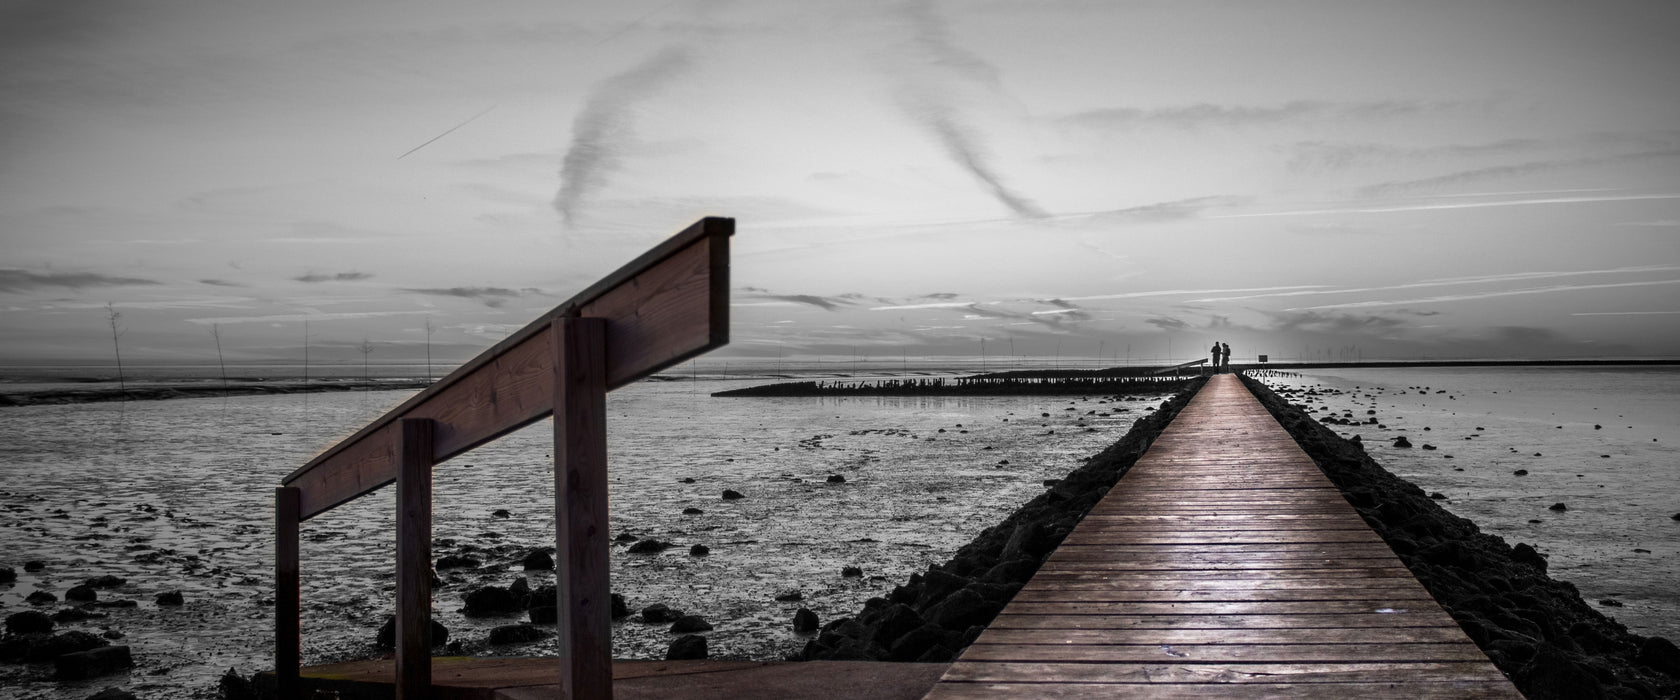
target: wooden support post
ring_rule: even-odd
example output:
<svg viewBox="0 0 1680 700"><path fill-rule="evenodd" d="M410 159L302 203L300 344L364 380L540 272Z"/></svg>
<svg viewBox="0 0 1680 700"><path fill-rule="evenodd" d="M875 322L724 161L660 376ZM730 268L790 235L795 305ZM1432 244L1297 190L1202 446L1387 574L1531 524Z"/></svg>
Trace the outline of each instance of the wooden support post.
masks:
<svg viewBox="0 0 1680 700"><path fill-rule="evenodd" d="M275 665L278 697L286 699L300 697L301 633L300 566L300 490L294 487L279 487L275 493L275 520L276 538L275 561Z"/></svg>
<svg viewBox="0 0 1680 700"><path fill-rule="evenodd" d="M432 471L434 464L434 422L425 418L402 418L400 424L397 487L397 516L396 699L415 700L430 697L431 667L431 578Z"/></svg>
<svg viewBox="0 0 1680 700"><path fill-rule="evenodd" d="M599 318L560 317L551 323L552 341L556 354L554 383L555 485L557 544L556 560L561 698L572 700L603 700L612 698L612 681L605 400L606 386L606 321Z"/></svg>

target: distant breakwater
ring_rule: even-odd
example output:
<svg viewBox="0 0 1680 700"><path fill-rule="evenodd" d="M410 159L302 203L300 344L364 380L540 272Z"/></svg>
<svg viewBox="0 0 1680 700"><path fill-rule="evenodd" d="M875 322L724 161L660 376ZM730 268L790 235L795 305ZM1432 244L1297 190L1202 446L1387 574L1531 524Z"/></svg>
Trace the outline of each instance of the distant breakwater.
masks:
<svg viewBox="0 0 1680 700"><path fill-rule="evenodd" d="M843 382L829 381L790 382L750 387L713 393L714 397L802 397L825 396L967 396L1030 395L1105 395L1176 392L1185 387L1190 379L1171 377L1106 377L1102 376L1060 377L976 376L972 377L899 379Z"/></svg>
<svg viewBox="0 0 1680 700"><path fill-rule="evenodd" d="M228 396L267 395L331 392L423 389L433 382L423 379L399 380L327 380L311 383L287 381L240 383L226 386L209 383L144 385L123 388L119 387L78 388L0 393L0 406L27 406L122 401L149 401L188 398L212 398Z"/></svg>

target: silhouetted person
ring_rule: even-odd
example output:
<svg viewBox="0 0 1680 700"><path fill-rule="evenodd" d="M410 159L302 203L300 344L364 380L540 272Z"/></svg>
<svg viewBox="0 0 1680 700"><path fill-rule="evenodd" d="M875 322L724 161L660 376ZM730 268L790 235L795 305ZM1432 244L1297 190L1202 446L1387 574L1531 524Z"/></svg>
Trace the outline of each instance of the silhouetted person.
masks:
<svg viewBox="0 0 1680 700"><path fill-rule="evenodd" d="M1220 342L1221 347L1220 352L1221 357L1220 362L1223 372L1229 373L1229 367L1230 349L1228 345Z"/></svg>
<svg viewBox="0 0 1680 700"><path fill-rule="evenodd" d="M1221 345L1219 342L1215 342L1211 349L1211 372L1216 373L1220 371Z"/></svg>

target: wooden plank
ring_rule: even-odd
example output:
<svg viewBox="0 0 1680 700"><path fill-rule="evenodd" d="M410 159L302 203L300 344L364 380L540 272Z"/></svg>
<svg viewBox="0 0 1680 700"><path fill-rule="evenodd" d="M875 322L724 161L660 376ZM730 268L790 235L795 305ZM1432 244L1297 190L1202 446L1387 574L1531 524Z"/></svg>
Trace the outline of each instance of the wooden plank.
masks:
<svg viewBox="0 0 1680 700"><path fill-rule="evenodd" d="M1186 590L1158 590L1146 591L1124 590L1075 590L1039 586L1030 580L1028 585L1016 594L1015 599L1030 602L1064 601L1210 602L1281 601L1317 601L1348 600L1371 601L1378 607L1407 607L1419 605L1418 601L1433 601L1428 593L1420 588L1378 589L1353 589L1331 588L1304 590L1257 591L1253 590L1206 591Z"/></svg>
<svg viewBox="0 0 1680 700"><path fill-rule="evenodd" d="M1048 680L1063 683L1188 683L1211 684L1274 683L1371 683L1497 681L1505 678L1491 664L1468 662L1243 663L1239 664L1166 662L1128 664L975 662L960 660L950 667L943 678L959 682L1044 682Z"/></svg>
<svg viewBox="0 0 1680 700"><path fill-rule="evenodd" d="M608 323L602 318L559 318L552 323L556 359L554 436L557 566L560 697L575 700L611 699L612 695L608 487L605 409Z"/></svg>
<svg viewBox="0 0 1680 700"><path fill-rule="evenodd" d="M1466 641L1463 632L1457 627L1414 627L1409 628L1351 629L1270 629L1258 630L1236 629L1214 630L1203 629L1095 630L1032 630L988 628L979 638L990 644L1108 645L1113 644L1146 644L1161 645L1198 644L1312 644L1425 643L1452 643Z"/></svg>
<svg viewBox="0 0 1680 700"><path fill-rule="evenodd" d="M998 629L1193 629L1356 628L1417 627L1451 627L1457 624L1444 613L1421 608L1414 612L1399 614L1365 613L1353 614L1255 615L1102 615L1080 614L1044 615L1026 614L1002 614L995 618L989 628Z"/></svg>
<svg viewBox="0 0 1680 700"><path fill-rule="evenodd" d="M1115 698L1145 698L1149 700L1193 700L1235 698L1268 698L1280 700L1333 697L1351 697L1363 700L1414 700L1420 698L1439 698L1457 700L1522 700L1509 681L1425 683L1340 683L1199 684L1003 683L940 682L924 700L1111 700Z"/></svg>
<svg viewBox="0 0 1680 700"><path fill-rule="evenodd" d="M275 667L279 696L284 698L295 697L300 693L299 672L302 657L301 649L300 528L298 488L280 487L275 490L275 521L276 539L275 562Z"/></svg>
<svg viewBox="0 0 1680 700"><path fill-rule="evenodd" d="M609 349L606 387L610 390L727 343L728 315L728 240L733 231L733 220L707 217L565 302L346 439L329 448L284 479L283 483L300 489L301 516L304 520L393 481L396 473L396 420L406 417L436 420L434 455L438 463L551 414L554 370L550 326L561 317L590 316L606 318Z"/></svg>
<svg viewBox="0 0 1680 700"><path fill-rule="evenodd" d="M1056 645L1008 645L977 643L964 652L962 659L972 661L1022 662L1143 663L1182 662L1241 663L1256 662L1285 663L1331 663L1369 661L1415 662L1430 661L1483 661L1486 657L1475 646L1458 643L1425 643L1198 645L1185 644L1097 645L1062 646Z"/></svg>
<svg viewBox="0 0 1680 700"><path fill-rule="evenodd" d="M1119 601L1028 601L1017 598L1008 605L1003 614L1071 614L1116 615L1259 615L1328 614L1355 614L1388 610L1411 611L1421 607L1387 600L1301 601L1223 601L1183 602Z"/></svg>
<svg viewBox="0 0 1680 700"><path fill-rule="evenodd" d="M396 663L395 691L397 700L414 700L431 697L431 577L432 470L433 422L429 419L403 418L397 424L400 432L396 530L397 547Z"/></svg>

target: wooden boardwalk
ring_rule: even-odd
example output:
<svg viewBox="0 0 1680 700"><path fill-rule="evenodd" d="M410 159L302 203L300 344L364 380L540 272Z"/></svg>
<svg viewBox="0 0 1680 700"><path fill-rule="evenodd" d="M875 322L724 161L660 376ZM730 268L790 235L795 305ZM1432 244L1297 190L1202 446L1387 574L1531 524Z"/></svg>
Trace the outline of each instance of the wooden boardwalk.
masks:
<svg viewBox="0 0 1680 700"><path fill-rule="evenodd" d="M952 665L926 698L1196 697L1513 698L1523 697L1446 614L1291 438L1234 375L1215 375L980 636Z"/></svg>

